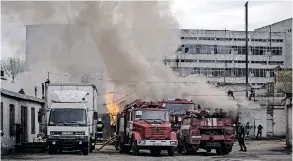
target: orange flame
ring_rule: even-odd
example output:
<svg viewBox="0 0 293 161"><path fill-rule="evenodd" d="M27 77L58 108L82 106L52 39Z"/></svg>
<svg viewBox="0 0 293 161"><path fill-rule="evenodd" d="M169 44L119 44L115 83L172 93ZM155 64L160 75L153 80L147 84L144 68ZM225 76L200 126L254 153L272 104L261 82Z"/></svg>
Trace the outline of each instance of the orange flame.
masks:
<svg viewBox="0 0 293 161"><path fill-rule="evenodd" d="M111 94L107 94L105 95L106 105L107 110L110 115L110 123L111 125L115 125L116 121L117 114L119 113L119 109L120 109L118 104L116 102L115 104L114 93L109 93ZM108 87L107 90L108 92ZM113 89L112 87L111 89Z"/></svg>

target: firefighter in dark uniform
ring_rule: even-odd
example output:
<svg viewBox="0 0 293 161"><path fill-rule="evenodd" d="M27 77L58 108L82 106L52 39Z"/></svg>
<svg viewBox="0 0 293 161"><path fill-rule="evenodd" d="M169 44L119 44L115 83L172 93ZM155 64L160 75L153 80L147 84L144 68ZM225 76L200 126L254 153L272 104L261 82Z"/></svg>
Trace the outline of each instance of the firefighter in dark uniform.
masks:
<svg viewBox="0 0 293 161"><path fill-rule="evenodd" d="M242 126L240 122L236 123L238 124L238 135L237 133L238 137L238 141L240 148L239 152L240 151L246 152L247 150L245 144L245 129L243 125Z"/></svg>
<svg viewBox="0 0 293 161"><path fill-rule="evenodd" d="M96 126L97 133L96 136L99 141L102 141L103 135L104 124L103 123L101 119L102 118L99 118L97 123Z"/></svg>
<svg viewBox="0 0 293 161"><path fill-rule="evenodd" d="M234 100L235 98L233 93L234 92L229 89L227 93L228 93L228 96L233 98Z"/></svg>

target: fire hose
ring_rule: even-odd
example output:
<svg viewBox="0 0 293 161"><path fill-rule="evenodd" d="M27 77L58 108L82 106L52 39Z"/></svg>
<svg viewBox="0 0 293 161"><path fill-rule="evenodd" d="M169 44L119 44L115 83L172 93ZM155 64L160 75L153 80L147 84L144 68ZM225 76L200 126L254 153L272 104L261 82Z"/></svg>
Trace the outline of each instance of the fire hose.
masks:
<svg viewBox="0 0 293 161"><path fill-rule="evenodd" d="M95 151L99 151L105 146L112 141L116 139L117 135L115 135L112 137L107 141L98 149Z"/></svg>

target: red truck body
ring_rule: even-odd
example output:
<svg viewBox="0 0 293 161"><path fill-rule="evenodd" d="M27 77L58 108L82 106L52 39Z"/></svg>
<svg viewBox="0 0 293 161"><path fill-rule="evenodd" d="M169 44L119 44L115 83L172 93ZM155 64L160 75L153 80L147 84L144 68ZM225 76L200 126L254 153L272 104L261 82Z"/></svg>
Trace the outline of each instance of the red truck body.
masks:
<svg viewBox="0 0 293 161"><path fill-rule="evenodd" d="M169 155L173 156L176 148L178 144L177 138L175 133L171 131L171 127L169 121L169 114L168 110L162 108L161 109L159 105L148 102L146 102L139 100L137 100L132 103L126 106L122 112L118 114L117 119L116 131L117 139L116 144L116 149L120 150L120 152L128 152L132 151L134 155L138 155L140 149L149 149L153 155L159 155L161 152L161 150L167 150Z"/></svg>
<svg viewBox="0 0 293 161"><path fill-rule="evenodd" d="M182 116L184 116L187 110L195 110L196 108L194 103L192 100L182 99L170 99L166 100L162 100L158 102L161 106L169 110L170 112L170 121L172 129L172 131L177 132L180 128L181 126Z"/></svg>
<svg viewBox="0 0 293 161"><path fill-rule="evenodd" d="M183 153L196 152L199 148L204 149L209 153L214 148L218 154L228 154L231 152L235 139L235 129L233 125L233 119L224 115L213 115L206 117L202 115L203 113L194 112L195 115L186 114L182 121L182 125L180 129L177 134L179 143L178 148L178 153Z"/></svg>

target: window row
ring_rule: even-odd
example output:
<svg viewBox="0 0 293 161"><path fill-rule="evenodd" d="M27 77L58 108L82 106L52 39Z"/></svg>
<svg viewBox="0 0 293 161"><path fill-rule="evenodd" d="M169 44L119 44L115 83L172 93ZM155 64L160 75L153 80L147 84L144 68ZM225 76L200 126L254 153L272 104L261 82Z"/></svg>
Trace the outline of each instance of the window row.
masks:
<svg viewBox="0 0 293 161"><path fill-rule="evenodd" d="M246 69L244 68L191 68L190 70L190 74L201 74L210 77L245 77L246 75ZM249 76L252 77L274 77L274 73L273 69L249 69Z"/></svg>
<svg viewBox="0 0 293 161"><path fill-rule="evenodd" d="M181 39L190 40L210 40L225 41L246 41L246 39L244 38L224 38L208 37L198 37L200 38L194 37L181 37ZM268 39L254 39L250 38L249 40L248 38L248 41L261 42L283 42L283 39L270 39L272 40Z"/></svg>
<svg viewBox="0 0 293 161"><path fill-rule="evenodd" d="M184 51L184 53L193 54L232 54L245 55L246 53L246 47L244 46L236 46L216 45L200 45L196 44L198 45L182 45L181 48L178 49L178 51ZM270 53L271 51L271 55L282 55L282 47L270 47L256 46L252 46L254 47L249 47L249 54L251 51L252 55L266 55Z"/></svg>
<svg viewBox="0 0 293 161"><path fill-rule="evenodd" d="M179 59L178 62L192 62L209 63L233 63L233 61L231 60L205 60L189 59ZM284 65L284 61L269 61L269 65ZM250 61L247 63L254 64L263 64L263 65L267 64L267 61ZM243 60L234 60L234 63L244 63L247 61ZM177 61L173 59L169 59L169 60L166 61L168 62L175 62Z"/></svg>
<svg viewBox="0 0 293 161"><path fill-rule="evenodd" d="M14 136L16 133L16 124L15 105L13 104L9 104L9 114L8 118L9 122L9 132L10 136ZM35 120L36 122L35 108L31 108L31 134L35 134ZM23 123L27 123L27 107L21 106L21 122ZM5 136L4 126L3 124L4 120L4 109L3 102L1 102L0 116L1 118L1 130L4 134ZM20 129L25 130L21 132L26 132L26 124L21 124L22 128Z"/></svg>

